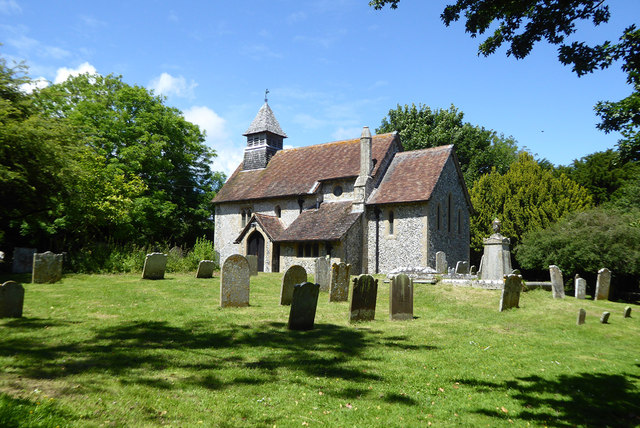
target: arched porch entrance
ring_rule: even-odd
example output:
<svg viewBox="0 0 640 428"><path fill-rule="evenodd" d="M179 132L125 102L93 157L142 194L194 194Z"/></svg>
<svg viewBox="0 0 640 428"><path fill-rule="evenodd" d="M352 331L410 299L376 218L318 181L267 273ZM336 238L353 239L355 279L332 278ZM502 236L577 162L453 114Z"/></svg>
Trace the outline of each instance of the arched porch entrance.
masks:
<svg viewBox="0 0 640 428"><path fill-rule="evenodd" d="M247 246L247 254L257 256L258 271L264 272L264 252L265 242L264 238L260 232L255 231L248 237Z"/></svg>

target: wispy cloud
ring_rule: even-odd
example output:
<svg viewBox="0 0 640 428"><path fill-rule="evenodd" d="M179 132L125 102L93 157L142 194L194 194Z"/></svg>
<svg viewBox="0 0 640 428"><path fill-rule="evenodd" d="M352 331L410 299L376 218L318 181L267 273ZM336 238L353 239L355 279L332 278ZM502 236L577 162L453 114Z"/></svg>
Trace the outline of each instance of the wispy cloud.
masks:
<svg viewBox="0 0 640 428"><path fill-rule="evenodd" d="M92 29L96 29L103 28L107 26L107 23L94 17L86 15L81 15L80 18L81 22L87 27L91 28Z"/></svg>
<svg viewBox="0 0 640 428"><path fill-rule="evenodd" d="M283 58L283 55L274 51L266 45L262 44L254 44L245 46L241 50L242 54L256 61L266 59L279 59Z"/></svg>
<svg viewBox="0 0 640 428"><path fill-rule="evenodd" d="M84 62L74 69L65 67L59 68L56 73L56 76L54 80L55 84L61 83L65 81L70 77L88 73L89 74L97 74L96 68L88 62Z"/></svg>
<svg viewBox="0 0 640 428"><path fill-rule="evenodd" d="M351 127L347 128L343 127L340 127L334 131L331 135L333 139L338 140L352 139L360 137L362 131L362 127Z"/></svg>
<svg viewBox="0 0 640 428"><path fill-rule="evenodd" d="M155 93L165 95L165 96L174 95L178 97L189 98L194 98L194 89L198 86L197 83L192 80L191 82L187 82L186 78L182 76L175 77L164 71L161 75L153 79L149 84L149 88L152 89Z"/></svg>
<svg viewBox="0 0 640 428"><path fill-rule="evenodd" d="M15 0L0 0L0 14L8 15L17 14L21 13L22 11L21 7L17 4Z"/></svg>
<svg viewBox="0 0 640 428"><path fill-rule="evenodd" d="M302 35L295 36L293 39L295 43L296 42L308 44L326 49L328 49L332 47L336 44L347 34L347 30L340 30L327 34L314 36Z"/></svg>

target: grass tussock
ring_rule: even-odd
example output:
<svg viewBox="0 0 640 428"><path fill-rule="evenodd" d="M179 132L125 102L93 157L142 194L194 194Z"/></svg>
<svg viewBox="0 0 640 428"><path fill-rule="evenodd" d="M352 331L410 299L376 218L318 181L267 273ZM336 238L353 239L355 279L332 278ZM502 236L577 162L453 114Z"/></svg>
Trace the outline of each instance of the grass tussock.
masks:
<svg viewBox="0 0 640 428"><path fill-rule="evenodd" d="M138 275L70 275L57 284L27 284L24 318L0 320L0 426L246 426L635 426L640 424L640 308L634 307L631 319L621 317L625 304L597 301L553 300L548 292L538 290L522 294L520 309L498 313L499 292L447 286L416 285L413 321L389 321L387 284L380 284L375 322L349 324L347 303L329 303L327 293L320 293L315 330L297 333L286 329L289 308L278 305L281 274L262 274L252 278L250 308L220 309L219 304L219 279L195 279L193 274L168 274L164 281L141 280ZM587 309L587 324L576 327L578 308ZM607 326L597 321L605 309L613 314Z"/></svg>

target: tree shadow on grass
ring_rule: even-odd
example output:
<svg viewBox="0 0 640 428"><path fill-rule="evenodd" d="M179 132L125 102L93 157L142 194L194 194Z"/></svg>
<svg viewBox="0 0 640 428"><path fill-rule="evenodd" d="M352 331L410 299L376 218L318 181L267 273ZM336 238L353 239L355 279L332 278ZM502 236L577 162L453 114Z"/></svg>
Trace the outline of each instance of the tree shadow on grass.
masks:
<svg viewBox="0 0 640 428"><path fill-rule="evenodd" d="M462 384L472 386L481 391L503 390L513 398L519 400L526 409L518 414L509 413L508 418L519 418L536 424L559 427L580 426L630 427L640 425L640 391L630 379L639 378L633 374L580 373L573 375L562 375L554 379L548 379L538 376L529 376L499 383L470 380L458 380ZM506 415L497 415L495 409L478 409L477 412L492 417L506 418Z"/></svg>

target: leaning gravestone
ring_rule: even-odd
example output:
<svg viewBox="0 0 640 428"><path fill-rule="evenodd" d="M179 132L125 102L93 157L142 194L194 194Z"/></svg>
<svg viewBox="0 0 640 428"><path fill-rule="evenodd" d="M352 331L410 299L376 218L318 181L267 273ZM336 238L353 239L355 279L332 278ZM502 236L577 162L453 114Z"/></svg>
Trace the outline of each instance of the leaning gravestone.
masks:
<svg viewBox="0 0 640 428"><path fill-rule="evenodd" d="M631 316L631 312L632 308L630 306L626 306L624 310L623 317L626 318L630 318Z"/></svg>
<svg viewBox="0 0 640 428"><path fill-rule="evenodd" d="M305 283L307 282L307 274L305 269L301 266L297 265L293 265L286 271L283 277L282 281L280 299L280 305L290 305L292 301L294 288L295 285Z"/></svg>
<svg viewBox="0 0 640 428"><path fill-rule="evenodd" d="M582 278L578 278L576 279L575 288L575 298L578 299L585 299L586 295L586 279Z"/></svg>
<svg viewBox="0 0 640 428"><path fill-rule="evenodd" d="M585 323L586 313L587 312L583 309L580 309L578 315L577 321L576 323L577 325L581 325Z"/></svg>
<svg viewBox="0 0 640 428"><path fill-rule="evenodd" d="M499 308L500 313L501 312L507 309L519 307L519 301L520 295L522 288L522 275L517 274L504 275L504 286L502 292Z"/></svg>
<svg viewBox="0 0 640 428"><path fill-rule="evenodd" d="M597 283L596 284L595 300L607 300L609 297L609 293L611 277L611 273L608 268L603 268L598 271Z"/></svg>
<svg viewBox="0 0 640 428"><path fill-rule="evenodd" d="M245 257L236 254L230 256L224 261L221 272L220 289L220 307L244 307L249 305L250 276L249 263Z"/></svg>
<svg viewBox="0 0 640 428"><path fill-rule="evenodd" d="M467 261L458 261L456 264L455 273L460 275L464 275L469 274L469 265Z"/></svg>
<svg viewBox="0 0 640 428"><path fill-rule="evenodd" d="M319 284L314 284L309 282L305 282L294 286L288 323L289 330L313 330L319 292Z"/></svg>
<svg viewBox="0 0 640 428"><path fill-rule="evenodd" d="M143 279L150 279L155 280L160 279L164 279L165 270L167 261L167 254L159 253L146 254L146 258L144 264L142 276Z"/></svg>
<svg viewBox="0 0 640 428"><path fill-rule="evenodd" d="M334 263L332 266L330 287L329 294L329 302L337 302L348 301L349 291L349 282L351 265L342 262L338 264Z"/></svg>
<svg viewBox="0 0 640 428"><path fill-rule="evenodd" d="M13 281L8 281L1 285L0 286L0 318L17 318L22 317L24 298L24 294L25 292L23 286Z"/></svg>
<svg viewBox="0 0 640 428"><path fill-rule="evenodd" d="M49 251L43 253L35 253L33 256L32 281L34 283L54 283L62 279L63 254L55 254Z"/></svg>
<svg viewBox="0 0 640 428"><path fill-rule="evenodd" d="M400 274L391 279L390 294L390 304L389 311L391 320L409 320L413 319L413 280L408 276L404 274Z"/></svg>
<svg viewBox="0 0 640 428"><path fill-rule="evenodd" d="M249 264L250 274L250 276L257 276L258 274L258 260L256 255L247 255L246 258Z"/></svg>
<svg viewBox="0 0 640 428"><path fill-rule="evenodd" d="M604 324L608 323L608 320L610 316L610 312L606 311L604 312L603 312L600 319L600 323Z"/></svg>
<svg viewBox="0 0 640 428"><path fill-rule="evenodd" d="M561 298L565 298L563 276L561 270L555 265L550 265L549 268L552 287L552 294L555 299Z"/></svg>
<svg viewBox="0 0 640 428"><path fill-rule="evenodd" d="M441 274L447 274L447 264L446 255L443 251L440 251L436 252L436 273Z"/></svg>
<svg viewBox="0 0 640 428"><path fill-rule="evenodd" d="M367 274L363 274L353 279L354 284L351 302L350 317L350 322L366 321L370 321L374 320L375 314L375 309L377 296L378 280Z"/></svg>
<svg viewBox="0 0 640 428"><path fill-rule="evenodd" d="M215 262L211 260L203 260L199 262L199 263L196 275L196 278L213 278L213 273L215 266Z"/></svg>
<svg viewBox="0 0 640 428"><path fill-rule="evenodd" d="M326 257L320 257L315 260L315 282L319 284L320 288L320 291L326 292L330 291L329 290L331 275L331 267L330 256L327 255Z"/></svg>
<svg viewBox="0 0 640 428"><path fill-rule="evenodd" d="M28 273L32 272L33 262L33 256L38 250L34 248L14 247L13 256L12 273Z"/></svg>

